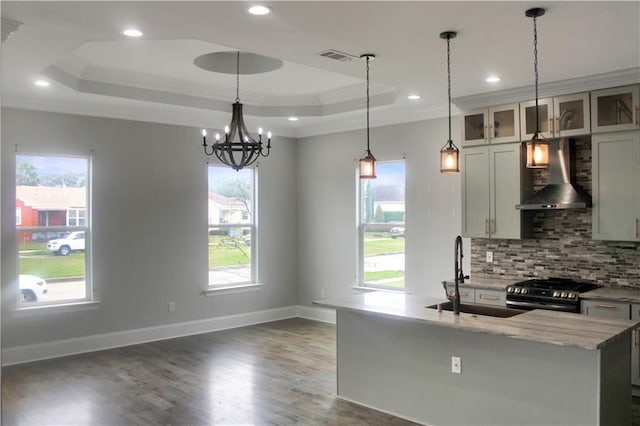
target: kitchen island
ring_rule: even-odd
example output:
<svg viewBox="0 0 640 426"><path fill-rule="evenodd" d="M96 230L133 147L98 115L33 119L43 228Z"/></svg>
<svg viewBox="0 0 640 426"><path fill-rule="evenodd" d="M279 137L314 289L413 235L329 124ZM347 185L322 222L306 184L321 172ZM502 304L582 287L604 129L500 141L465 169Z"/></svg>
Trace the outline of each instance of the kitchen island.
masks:
<svg viewBox="0 0 640 426"><path fill-rule="evenodd" d="M317 305L336 309L338 397L426 424L435 425L630 425L631 395L630 372L630 336L636 322L585 317L580 315L537 310L506 318L467 314L455 316L451 312L425 308L446 301L442 299L375 291L339 299L316 301ZM452 357L460 358L461 374L452 373Z"/></svg>

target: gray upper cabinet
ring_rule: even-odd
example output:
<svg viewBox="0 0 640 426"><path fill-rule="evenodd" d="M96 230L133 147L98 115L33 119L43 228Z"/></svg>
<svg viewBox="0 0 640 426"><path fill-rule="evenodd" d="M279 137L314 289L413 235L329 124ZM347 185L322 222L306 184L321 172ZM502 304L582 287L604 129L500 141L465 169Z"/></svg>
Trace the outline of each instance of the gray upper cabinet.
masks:
<svg viewBox="0 0 640 426"><path fill-rule="evenodd" d="M640 129L639 121L640 117L639 107L640 101L640 86L636 85L626 86L603 90L595 91L591 92L592 128L593 133L632 130Z"/></svg>
<svg viewBox="0 0 640 426"><path fill-rule="evenodd" d="M640 132L622 132L621 133L599 134L592 135L592 173L593 203L592 238L600 240L631 241L640 241Z"/></svg>
<svg viewBox="0 0 640 426"><path fill-rule="evenodd" d="M462 127L462 146L467 146L482 145L492 143L502 143L517 142L520 140L519 117L519 103L511 104L463 112Z"/></svg>
<svg viewBox="0 0 640 426"><path fill-rule="evenodd" d="M522 148L520 143L493 145L465 148L462 152L462 232L465 237L515 239L521 238L521 212L514 207L521 201L521 156Z"/></svg>
<svg viewBox="0 0 640 426"><path fill-rule="evenodd" d="M591 129L589 93L587 92L549 98L539 99L539 110L538 115L539 129L543 136L548 139L552 138L569 137L589 134ZM535 122L536 113L535 100L526 102L520 103L521 117L521 139L525 141L531 139L536 129Z"/></svg>

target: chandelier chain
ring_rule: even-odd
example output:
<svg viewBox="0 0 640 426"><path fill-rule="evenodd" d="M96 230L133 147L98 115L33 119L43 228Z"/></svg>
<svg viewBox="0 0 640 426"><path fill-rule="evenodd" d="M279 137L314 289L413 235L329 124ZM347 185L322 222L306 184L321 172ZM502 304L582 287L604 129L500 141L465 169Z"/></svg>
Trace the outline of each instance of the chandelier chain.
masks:
<svg viewBox="0 0 640 426"><path fill-rule="evenodd" d="M538 83L539 79L538 72L538 61L537 38L537 17L533 15L534 42L534 68L535 90L535 95L536 117L536 131L535 138L537 138L539 133L539 105L538 98L539 100L538 87Z"/></svg>
<svg viewBox="0 0 640 426"><path fill-rule="evenodd" d="M237 51L237 57L236 64L237 68L236 77L236 97L235 101L238 102L240 101L239 94L239 67L240 57L240 53L241 52Z"/></svg>
<svg viewBox="0 0 640 426"><path fill-rule="evenodd" d="M367 140L367 150L368 152L370 148L369 143L369 108L370 104L369 93L369 61L370 57L368 55L366 58L366 112Z"/></svg>
<svg viewBox="0 0 640 426"><path fill-rule="evenodd" d="M448 123L449 133L449 141L451 141L451 82L450 59L450 37L447 37L447 65L448 87L448 115L449 119Z"/></svg>

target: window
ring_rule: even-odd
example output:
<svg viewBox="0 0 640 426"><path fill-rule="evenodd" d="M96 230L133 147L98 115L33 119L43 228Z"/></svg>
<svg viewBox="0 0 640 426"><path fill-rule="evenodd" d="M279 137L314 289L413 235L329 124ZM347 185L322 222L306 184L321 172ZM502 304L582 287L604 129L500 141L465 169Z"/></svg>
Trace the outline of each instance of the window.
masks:
<svg viewBox="0 0 640 426"><path fill-rule="evenodd" d="M208 242L209 286L214 287L224 287L252 283L256 283L255 252L255 230L256 204L255 187L256 173L254 169L247 168L236 171L228 167L214 166L208 166Z"/></svg>
<svg viewBox="0 0 640 426"><path fill-rule="evenodd" d="M37 304L51 304L89 300L91 296L89 275L90 267L88 254L90 230L89 223L90 159L86 157L31 155L17 154L16 159L16 228L18 240L19 304L25 306Z"/></svg>
<svg viewBox="0 0 640 426"><path fill-rule="evenodd" d="M404 289L405 259L405 161L394 161L392 162L379 162L376 166L377 179L360 179L360 186L359 208L360 214L359 233L360 245L360 285L377 288Z"/></svg>

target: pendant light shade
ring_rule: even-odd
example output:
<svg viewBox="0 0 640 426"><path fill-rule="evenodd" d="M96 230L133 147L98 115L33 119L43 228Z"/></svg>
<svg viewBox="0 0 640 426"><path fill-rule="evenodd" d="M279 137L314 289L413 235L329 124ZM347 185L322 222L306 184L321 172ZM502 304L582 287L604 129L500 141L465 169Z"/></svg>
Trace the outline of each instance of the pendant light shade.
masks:
<svg viewBox="0 0 640 426"><path fill-rule="evenodd" d="M366 133L367 147L363 157L359 161L359 177L362 179L371 179L376 178L375 169L375 164L376 160L370 150L369 108L369 62L370 58L375 58L375 54L362 54L360 58L366 58Z"/></svg>
<svg viewBox="0 0 640 426"><path fill-rule="evenodd" d="M526 165L527 168L545 168L549 166L549 145L548 141L544 139L539 130L539 113L538 78L538 62L537 39L537 18L545 14L545 9L541 8L533 8L526 11L525 15L533 19L534 45L534 66L535 88L535 132L531 140L526 143L527 160Z"/></svg>
<svg viewBox="0 0 640 426"><path fill-rule="evenodd" d="M451 31L447 31L440 34L440 38L447 40L447 67L448 89L448 124L449 136L447 141L440 151L440 171L443 173L452 173L459 172L459 150L452 140L451 135L451 83L450 60L450 40L456 37L458 33Z"/></svg>

